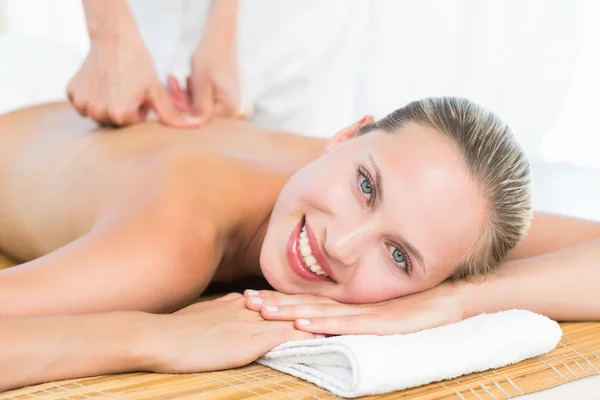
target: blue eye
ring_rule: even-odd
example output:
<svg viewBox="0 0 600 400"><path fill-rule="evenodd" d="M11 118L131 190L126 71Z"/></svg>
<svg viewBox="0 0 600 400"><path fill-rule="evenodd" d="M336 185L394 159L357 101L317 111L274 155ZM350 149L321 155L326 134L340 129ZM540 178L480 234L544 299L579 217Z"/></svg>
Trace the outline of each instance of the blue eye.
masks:
<svg viewBox="0 0 600 400"><path fill-rule="evenodd" d="M363 193L370 195L372 194L372 186L370 181L363 175L361 178L360 186Z"/></svg>
<svg viewBox="0 0 600 400"><path fill-rule="evenodd" d="M358 185L360 190L367 200L367 203L370 207L374 202L377 195L376 188L370 175L365 169L360 166L356 168L356 182Z"/></svg>
<svg viewBox="0 0 600 400"><path fill-rule="evenodd" d="M408 273L409 267L407 258L404 252L398 248L392 245L389 245L389 249L391 250L391 255L394 262Z"/></svg>

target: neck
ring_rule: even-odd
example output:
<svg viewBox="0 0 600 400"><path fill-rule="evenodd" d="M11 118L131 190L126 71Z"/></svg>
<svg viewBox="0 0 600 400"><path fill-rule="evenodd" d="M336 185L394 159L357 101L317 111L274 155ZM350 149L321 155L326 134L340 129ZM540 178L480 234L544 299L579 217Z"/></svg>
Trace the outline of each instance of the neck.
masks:
<svg viewBox="0 0 600 400"><path fill-rule="evenodd" d="M266 160L249 168L245 165L244 172L243 199L232 199L230 210L236 210L235 214L229 214L230 222L227 237L226 249L219 269L223 272L221 278L238 280L250 276L262 277L262 272L260 266L260 254L269 223L272 210L281 190L287 181L296 170L319 156L322 152L326 141L320 138L302 138L303 148L296 160L288 165L281 165L281 161L269 164Z"/></svg>
<svg viewBox="0 0 600 400"><path fill-rule="evenodd" d="M243 209L238 209L239 213L235 223L228 236L229 238L227 247L221 264L227 276L236 280L251 276L262 277L262 272L260 266L260 255L262 246L268 227L272 210L276 197L272 198L252 196L252 201L246 201L245 205L250 207ZM282 186L285 181L282 181Z"/></svg>

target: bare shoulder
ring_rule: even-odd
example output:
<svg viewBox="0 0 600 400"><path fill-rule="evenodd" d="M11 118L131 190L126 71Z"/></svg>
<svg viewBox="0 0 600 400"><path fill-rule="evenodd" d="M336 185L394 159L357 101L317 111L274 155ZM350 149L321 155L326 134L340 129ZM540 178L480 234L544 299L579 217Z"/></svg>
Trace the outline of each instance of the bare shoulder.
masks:
<svg viewBox="0 0 600 400"><path fill-rule="evenodd" d="M192 303L204 290L213 278L221 256L217 236L209 224L186 215L186 202L174 196L165 196L151 199L134 207L124 207L118 212L109 213L89 232L62 247L22 265L0 272L0 315L51 315L56 314L102 312L121 310L137 310L151 312L171 312Z"/></svg>

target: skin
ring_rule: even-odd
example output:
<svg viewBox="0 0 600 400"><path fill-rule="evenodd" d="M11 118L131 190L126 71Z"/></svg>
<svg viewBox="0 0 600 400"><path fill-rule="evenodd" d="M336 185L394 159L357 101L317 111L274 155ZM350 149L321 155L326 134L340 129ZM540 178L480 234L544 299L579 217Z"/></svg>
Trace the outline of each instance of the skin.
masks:
<svg viewBox="0 0 600 400"><path fill-rule="evenodd" d="M131 127L118 132L97 129L60 104L20 111L2 118L0 181L2 208L9 211L0 222L6 228L0 237L1 251L26 263L0 274L1 297L13 300L4 302L3 313L25 315L131 310L170 312L192 302L211 281L226 281L263 274L272 286L285 294L311 293L346 302L375 302L435 287L450 275L457 262L466 255L481 229L485 202L469 178L455 150L430 129L412 124L394 135L376 132L352 139L369 118L342 130L328 146L325 140L259 130L241 122L223 121L195 131L176 131L153 123ZM337 281L319 282L308 281L295 274L287 261L286 243L293 228L303 215L316 236L316 246L322 249ZM375 176L370 158L379 166L385 195L362 193L358 167ZM423 264L402 246L402 237L422 254ZM397 150L409 147L414 149L405 158L397 157ZM391 256L395 248L404 262L396 263ZM406 206L395 206L400 197Z"/></svg>
<svg viewBox="0 0 600 400"><path fill-rule="evenodd" d="M441 282L477 236L485 213L481 197L467 179L452 148L423 126L409 126L393 135L374 132L360 138L352 138L369 117L338 132L330 142L279 132L266 132L245 122L217 120L198 130L178 130L148 122L119 130L100 129L78 116L64 103L31 108L0 117L0 251L23 264L0 272L0 342L11 343L0 351L0 390L59 379L129 371L198 372L243 366L284 341L313 338L313 333L393 333L412 332L456 321L480 313L512 308L530 309L558 319L600 319L597 291L600 223L537 213L528 236L509 255L499 271L481 283ZM283 253L292 226L304 215L329 261L336 281L303 281L291 274ZM191 305L210 281L223 282L263 273L278 292L249 292ZM368 164L364 154L367 149L379 167L385 184L383 201L371 204L355 171L357 164ZM426 274L415 268L409 277L403 269L414 258L408 251L403 262L391 262L392 249L384 245L401 235L422 253ZM377 301L365 304L344 304L361 301Z"/></svg>
<svg viewBox="0 0 600 400"><path fill-rule="evenodd" d="M152 110L161 122L169 126L194 128L209 121L213 117L247 117L249 110L243 108L236 53L238 0L220 0L212 4L205 28L190 60L190 75L187 80L187 87L183 90L173 76L168 77L168 88L163 87L153 63L150 53L144 43L132 14L125 0L83 0L83 4L90 41L90 51L82 65L67 85L68 99L79 114L102 124L120 126L128 126L145 120Z"/></svg>
<svg viewBox="0 0 600 400"><path fill-rule="evenodd" d="M394 134L375 132L351 139L341 136L324 155L294 174L284 187L275 206L261 255L262 270L269 282L281 292L314 294L348 303L370 303L393 298L428 289L448 278L476 241L485 220L485 201L465 171L463 163L455 148L442 140L439 134L431 128L410 124ZM281 250L294 226L303 217L314 234L335 281L313 283L300 278L289 269L279 267L287 262ZM364 193L359 183L369 177L375 181L376 167L381 177L381 191L372 183L373 193ZM402 262L394 261L393 252L400 253ZM409 247L415 248L422 260L409 251Z"/></svg>

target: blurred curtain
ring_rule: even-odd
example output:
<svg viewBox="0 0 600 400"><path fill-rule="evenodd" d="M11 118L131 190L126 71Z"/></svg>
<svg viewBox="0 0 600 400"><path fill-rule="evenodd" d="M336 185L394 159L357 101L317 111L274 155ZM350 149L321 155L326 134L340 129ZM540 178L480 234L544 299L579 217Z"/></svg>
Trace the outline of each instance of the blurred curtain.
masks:
<svg viewBox="0 0 600 400"><path fill-rule="evenodd" d="M600 167L600 158L595 155L596 124L595 117L596 94L600 89L598 51L600 42L600 2L593 0L356 0L349 2L330 0L307 1L310 5L301 10L297 0L242 0L244 15L241 22L242 64L254 59L253 67L247 68L247 83L257 96L268 96L271 107L284 106L285 95L272 96L276 90L295 93L285 85L269 87L258 81L271 78L294 68L286 51L261 60L278 60L277 69L258 71L258 46L289 48L300 43L302 53L297 56L296 66L325 71L328 81L339 80L339 93L318 93L319 82L315 74L303 78L313 86L299 99L308 111L298 119L298 126L323 107L330 109L330 122L324 112L316 121L327 135L344 120L370 114L380 117L411 100L427 96L448 95L468 97L493 110L509 123L530 155L551 160L569 161L581 165ZM44 73L44 69L58 71L62 80L77 68L88 47L80 0L0 0L0 10L4 33L39 42L30 48L41 55L37 58L23 49L15 60L0 59L0 73L25 69L32 78ZM200 18L208 0L129 0L161 71L173 69L181 75L186 53L194 43L181 38L197 38L203 22ZM349 103L353 103L351 116L342 113ZM328 104L311 101L319 97L327 98ZM348 13L344 5L353 3L354 11ZM343 51L346 62L334 54ZM65 60L59 69L60 57Z"/></svg>
<svg viewBox="0 0 600 400"><path fill-rule="evenodd" d="M584 0L515 0L493 1L467 0L426 0L414 1L374 0L372 4L371 27L365 58L365 64L356 99L358 115L370 112L380 116L411 100L429 96L449 95L469 98L491 109L508 123L531 156L539 156L545 136L556 120L573 80L577 60L580 55L580 38L584 8Z"/></svg>

